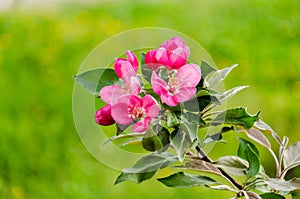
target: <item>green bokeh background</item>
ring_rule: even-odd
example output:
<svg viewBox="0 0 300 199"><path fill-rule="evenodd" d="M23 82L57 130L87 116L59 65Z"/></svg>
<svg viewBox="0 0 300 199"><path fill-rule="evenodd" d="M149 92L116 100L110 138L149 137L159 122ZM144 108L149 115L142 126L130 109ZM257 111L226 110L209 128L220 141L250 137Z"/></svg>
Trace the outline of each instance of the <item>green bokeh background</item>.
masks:
<svg viewBox="0 0 300 199"><path fill-rule="evenodd" d="M252 115L260 109L262 118L266 121L282 136L289 135L291 143L299 140L300 126L300 103L300 2L296 0L250 1L227 0L221 1L152 1L105 1L98 3L85 4L73 3L22 8L17 2L14 8L0 13L0 143L0 198L28 199L66 198L79 199L96 198L192 198L230 198L232 194L222 191L213 191L202 188L182 189L173 189L165 187L154 180L147 181L139 185L129 182L114 187L113 183L119 172L106 167L91 156L82 144L77 134L72 116L72 91L74 82L72 77L77 71L82 61L95 46L108 37L125 30L149 26L169 28L182 32L199 42L211 56L220 69L238 62L239 67L235 69L225 82L226 88L241 85L250 85L250 87L231 100L227 107L246 106ZM224 154L235 153L238 146L218 144L212 153L213 158ZM272 174L274 170L272 160L263 148L259 148L263 154L261 158L268 173ZM236 143L236 133L224 136L232 143ZM275 149L277 143L272 142Z"/></svg>

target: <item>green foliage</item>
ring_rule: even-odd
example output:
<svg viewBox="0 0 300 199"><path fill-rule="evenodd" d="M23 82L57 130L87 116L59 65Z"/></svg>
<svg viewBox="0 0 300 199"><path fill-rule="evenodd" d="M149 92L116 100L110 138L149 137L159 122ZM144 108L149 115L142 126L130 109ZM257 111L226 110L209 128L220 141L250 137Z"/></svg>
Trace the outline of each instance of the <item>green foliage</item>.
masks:
<svg viewBox="0 0 300 199"><path fill-rule="evenodd" d="M262 199L284 199L286 198L282 196L274 193L265 193L260 195Z"/></svg>
<svg viewBox="0 0 300 199"><path fill-rule="evenodd" d="M286 171L287 171L291 169L300 165L300 153L299 155L300 147L300 142L297 142L285 150L284 149L283 159L284 167Z"/></svg>
<svg viewBox="0 0 300 199"><path fill-rule="evenodd" d="M157 151L169 145L170 141L169 136L170 138L170 134L169 132L166 128L156 125L158 126L154 126L154 128L159 128L157 129L159 130L155 131L151 128L148 130L142 140L142 145L146 150L151 151Z"/></svg>
<svg viewBox="0 0 300 199"><path fill-rule="evenodd" d="M208 95L204 95L204 96L197 97L199 107L199 111L203 111L206 107L212 104L220 104L217 98L218 97ZM189 107L187 104L188 103L185 103L185 107ZM188 108L186 109L190 110Z"/></svg>
<svg viewBox="0 0 300 199"><path fill-rule="evenodd" d="M247 173L247 177L249 178L253 177L257 174L258 174L260 166L260 163L257 153L256 154L252 148L251 148L249 144L248 143L245 149L245 152L244 152L247 158L249 165L249 169L248 167L246 171Z"/></svg>
<svg viewBox="0 0 300 199"><path fill-rule="evenodd" d="M154 171L167 167L170 164L175 162L176 160L177 162L177 157L172 154L165 152L161 153L153 153L149 155L145 156L139 160L137 162L132 168L128 168L123 170L123 172L128 173L142 173Z"/></svg>
<svg viewBox="0 0 300 199"><path fill-rule="evenodd" d="M217 182L211 178L204 176L197 176L181 172L179 172L174 174L173 174L165 178L162 178L158 179L158 181L169 187L180 188L187 188L195 186L207 185L214 184Z"/></svg>
<svg viewBox="0 0 300 199"><path fill-rule="evenodd" d="M92 93L92 94L99 95L100 90L104 87L107 86L115 84L119 79L114 70L112 69L106 68L108 69L99 68L101 69L96 69L84 72L84 73L77 75L74 76L74 79L83 87L88 91Z"/></svg>
<svg viewBox="0 0 300 199"><path fill-rule="evenodd" d="M117 178L114 184L116 185L122 182L126 181L130 181L134 182L138 184L153 177L155 175L156 171L149 171L151 172L139 173L130 173L122 172Z"/></svg>
<svg viewBox="0 0 300 199"><path fill-rule="evenodd" d="M265 180L265 183L273 189L282 192L286 192L288 193L295 190L299 190L300 188L300 180L296 178L294 178L290 180L286 181L287 180L272 178L270 178Z"/></svg>
<svg viewBox="0 0 300 199"><path fill-rule="evenodd" d="M248 179L249 178L253 177L257 174L258 174L260 168L259 153L258 149L256 148L254 144L241 138L239 138L240 146L239 144L238 152L238 156L248 161L249 165L249 166L246 171Z"/></svg>
<svg viewBox="0 0 300 199"><path fill-rule="evenodd" d="M239 145L238 152L238 156L246 160L247 160L247 154L246 156L245 151L247 147L248 144L249 146L254 152L255 153L259 156L259 152L255 145L252 143L244 139L239 137L238 139L240 144Z"/></svg>
<svg viewBox="0 0 300 199"><path fill-rule="evenodd" d="M191 138L189 134L186 130L179 128L180 129L176 129L171 135L170 141L174 148L177 154L179 161L182 162L184 161L184 158L187 151L188 151L191 146L192 142Z"/></svg>
<svg viewBox="0 0 300 199"><path fill-rule="evenodd" d="M223 169L230 174L236 176L244 176L249 166L249 163L245 160L237 156L223 156L217 160L215 164L219 167Z"/></svg>
<svg viewBox="0 0 300 199"><path fill-rule="evenodd" d="M233 69L238 65L233 65L233 66L219 70L213 72L208 74L205 79L205 83L206 83L208 88L211 89L217 87L228 75L231 71Z"/></svg>
<svg viewBox="0 0 300 199"><path fill-rule="evenodd" d="M152 71L146 66L145 61L145 53L141 53L141 65L142 73L145 79L149 82L151 82L151 79Z"/></svg>
<svg viewBox="0 0 300 199"><path fill-rule="evenodd" d="M216 117L212 122L213 125L216 125L224 123L227 124L242 126L246 128L247 129L251 128L256 120L258 119L259 113L259 112L254 116L252 116L247 113L245 108L236 108L234 109L230 109L223 112Z"/></svg>

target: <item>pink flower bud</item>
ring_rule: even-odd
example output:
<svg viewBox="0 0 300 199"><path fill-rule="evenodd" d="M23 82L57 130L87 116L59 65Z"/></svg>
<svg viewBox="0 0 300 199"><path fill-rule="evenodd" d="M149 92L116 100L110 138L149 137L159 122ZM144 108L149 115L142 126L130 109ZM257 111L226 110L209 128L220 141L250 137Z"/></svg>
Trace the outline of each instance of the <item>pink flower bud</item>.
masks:
<svg viewBox="0 0 300 199"><path fill-rule="evenodd" d="M159 68L161 64L159 64L155 57L157 52L157 50L155 49L153 50L151 50L146 53L145 58L145 63L149 69L150 68L151 70L155 70Z"/></svg>
<svg viewBox="0 0 300 199"><path fill-rule="evenodd" d="M133 67L135 71L136 73L138 69L138 61L136 55L131 51L126 51L126 55L129 62L130 62Z"/></svg>
<svg viewBox="0 0 300 199"><path fill-rule="evenodd" d="M157 50L152 50L147 53L145 58L145 62L150 69L155 70L161 65L166 67L170 69L178 69L186 64L189 56L190 55L190 51L188 47L182 39L178 37L174 37L169 40L165 41Z"/></svg>
<svg viewBox="0 0 300 199"><path fill-rule="evenodd" d="M95 119L96 123L100 124L101 125L106 126L111 125L115 123L115 120L112 118L111 113L111 106L112 105L108 104L98 110L95 114Z"/></svg>
<svg viewBox="0 0 300 199"><path fill-rule="evenodd" d="M137 58L133 52L131 51L127 51L126 53L127 59L123 58L119 58L115 60L114 65L115 71L119 78L124 78L122 77L126 74L123 74L131 70L132 76L133 74L135 75L138 70L138 62ZM124 69L125 68L127 69Z"/></svg>

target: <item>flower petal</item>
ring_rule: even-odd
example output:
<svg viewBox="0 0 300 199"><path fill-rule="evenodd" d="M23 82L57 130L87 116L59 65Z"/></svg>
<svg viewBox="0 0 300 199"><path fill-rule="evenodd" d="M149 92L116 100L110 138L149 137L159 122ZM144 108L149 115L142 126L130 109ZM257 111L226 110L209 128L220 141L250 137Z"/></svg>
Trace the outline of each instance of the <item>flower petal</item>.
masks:
<svg viewBox="0 0 300 199"><path fill-rule="evenodd" d="M143 103L142 99L135 95L130 95L129 100L129 101L128 105L130 106L131 105L138 107L142 107Z"/></svg>
<svg viewBox="0 0 300 199"><path fill-rule="evenodd" d="M179 88L178 93L174 96L177 102L184 102L190 100L192 98L193 98L196 93L197 89L194 87L181 87L183 88Z"/></svg>
<svg viewBox="0 0 300 199"><path fill-rule="evenodd" d="M199 66L195 64L187 64L178 69L178 73L176 75L177 79L179 83L179 87L195 87L199 82L201 78L201 71Z"/></svg>
<svg viewBox="0 0 300 199"><path fill-rule="evenodd" d="M164 48L159 48L156 52L156 53L155 57L158 62L159 63L165 66L169 67L170 65L169 57L168 55L168 51Z"/></svg>
<svg viewBox="0 0 300 199"><path fill-rule="evenodd" d="M130 79L130 83L131 93L129 94L139 95L141 87L140 88L140 83L139 79L135 76L133 77L131 77Z"/></svg>
<svg viewBox="0 0 300 199"><path fill-rule="evenodd" d="M186 53L183 48L180 47L176 49L170 54L169 58L171 67L175 69L179 68L186 64L187 62L188 56L186 56Z"/></svg>
<svg viewBox="0 0 300 199"><path fill-rule="evenodd" d="M153 70L157 70L160 66L160 65L156 59L156 54L157 50L155 49L156 50L151 50L146 53L145 58L145 63L149 69Z"/></svg>
<svg viewBox="0 0 300 199"><path fill-rule="evenodd" d="M174 96L169 94L168 92L163 92L160 97L161 97L161 101L168 105L169 106L177 106L178 104L178 102Z"/></svg>
<svg viewBox="0 0 300 199"><path fill-rule="evenodd" d="M156 117L159 113L159 108L158 104L154 98L150 95L146 95L142 98L143 102L143 107L146 113L146 115L150 117L151 118L152 118Z"/></svg>
<svg viewBox="0 0 300 199"><path fill-rule="evenodd" d="M146 117L137 122L132 126L132 131L135 132L144 132L148 130L151 119L152 118Z"/></svg>
<svg viewBox="0 0 300 199"><path fill-rule="evenodd" d="M118 98L122 95L122 86L114 85L110 86L107 86L103 87L100 91L100 98L105 102L109 104L114 104Z"/></svg>
<svg viewBox="0 0 300 199"><path fill-rule="evenodd" d="M136 73L138 69L138 61L136 55L131 51L126 51L126 55L129 62L130 62L133 67L135 71Z"/></svg>
<svg viewBox="0 0 300 199"><path fill-rule="evenodd" d="M170 41L174 42L177 47L179 47L183 48L185 52L187 57L189 56L190 52L189 48L188 47L183 40L179 37L174 37L170 39L172 40Z"/></svg>
<svg viewBox="0 0 300 199"><path fill-rule="evenodd" d="M137 75L136 74L136 73L133 67L129 61L123 61L121 68L121 72L122 76L121 77L125 83L125 84L130 85L130 78Z"/></svg>
<svg viewBox="0 0 300 199"><path fill-rule="evenodd" d="M161 48L161 52L157 53L156 58L159 61L157 62L163 64L166 66L170 69L177 69L186 64L188 58L190 54L190 51L188 47L183 40L179 37L174 37L169 40L166 41L160 46L159 51Z"/></svg>
<svg viewBox="0 0 300 199"><path fill-rule="evenodd" d="M122 103L118 103L114 105L113 104L111 111L112 118L119 124L130 124L132 122L132 118L128 116L128 104Z"/></svg>
<svg viewBox="0 0 300 199"><path fill-rule="evenodd" d="M119 59L115 59L114 64L115 73L117 74L120 79L122 77L121 68L124 61L128 61L124 58L117 58Z"/></svg>
<svg viewBox="0 0 300 199"><path fill-rule="evenodd" d="M151 82L153 90L156 94L160 95L162 92L167 91L166 86L167 88L167 83L159 77L156 73L156 72L153 71L151 78Z"/></svg>

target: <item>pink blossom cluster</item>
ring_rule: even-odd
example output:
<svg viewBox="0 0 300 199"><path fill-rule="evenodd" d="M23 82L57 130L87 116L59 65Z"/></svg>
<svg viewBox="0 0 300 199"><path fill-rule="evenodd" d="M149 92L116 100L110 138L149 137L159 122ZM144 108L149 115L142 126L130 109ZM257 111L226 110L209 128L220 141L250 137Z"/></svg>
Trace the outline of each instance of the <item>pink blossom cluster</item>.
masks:
<svg viewBox="0 0 300 199"><path fill-rule="evenodd" d="M122 82L120 85L112 85L104 87L100 90L100 98L108 104L96 111L95 120L99 125L111 125L115 123L126 125L133 124L132 129L133 132L144 132L148 129L152 119L157 117L160 112L160 104L164 103L169 106L177 106L179 103L189 101L196 93L196 87L201 78L201 71L199 66L191 63L186 64L191 51L182 39L178 37L174 37L169 40L164 42L158 49L148 51L145 56L145 63L147 68L152 71L151 80L152 90L161 98L157 99L150 95L141 91L141 87L142 83L140 78L138 78L137 73L139 66L136 55L131 51L126 52L127 59L123 58L119 58L115 60L114 65L115 72ZM163 69L167 75L163 76L161 72Z"/></svg>

